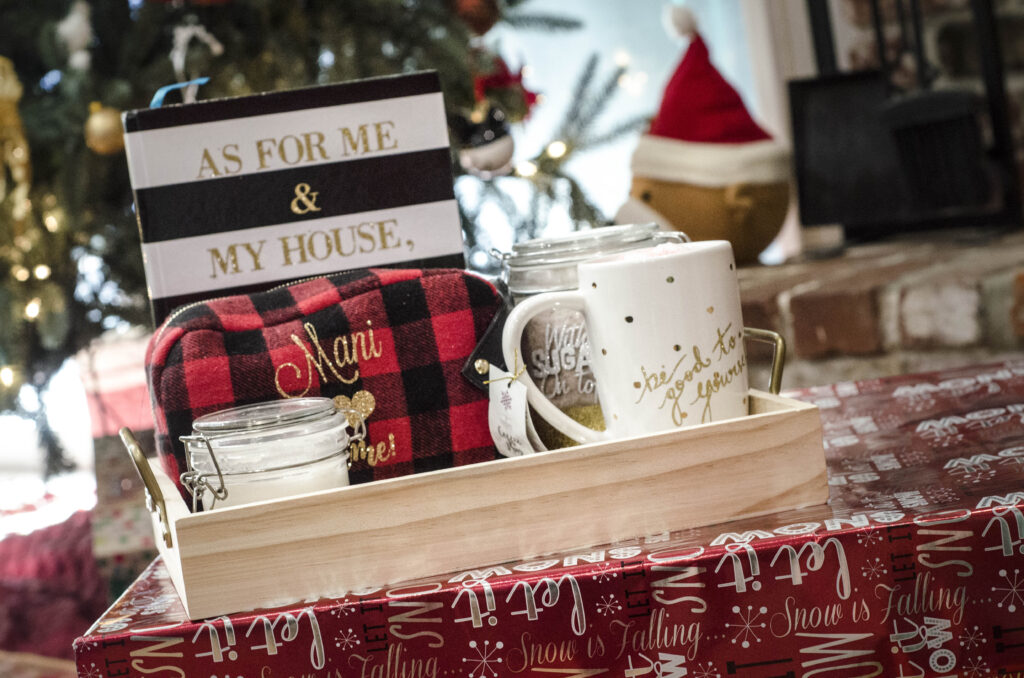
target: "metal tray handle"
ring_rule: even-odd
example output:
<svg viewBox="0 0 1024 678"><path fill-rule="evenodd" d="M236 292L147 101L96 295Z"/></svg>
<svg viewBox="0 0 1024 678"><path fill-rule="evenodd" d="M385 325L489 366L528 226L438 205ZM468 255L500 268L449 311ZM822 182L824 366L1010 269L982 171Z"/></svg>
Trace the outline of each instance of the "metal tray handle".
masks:
<svg viewBox="0 0 1024 678"><path fill-rule="evenodd" d="M774 331L755 328L744 327L744 338L763 343L771 344L773 348L772 364L768 389L771 394L779 395L786 354L786 346L784 337Z"/></svg>
<svg viewBox="0 0 1024 678"><path fill-rule="evenodd" d="M162 535L165 545L169 548L173 547L173 543L169 519L163 493L137 439L128 427L122 427L119 432L120 437L128 452L145 487L147 495L147 507L150 512L156 513L160 521Z"/></svg>

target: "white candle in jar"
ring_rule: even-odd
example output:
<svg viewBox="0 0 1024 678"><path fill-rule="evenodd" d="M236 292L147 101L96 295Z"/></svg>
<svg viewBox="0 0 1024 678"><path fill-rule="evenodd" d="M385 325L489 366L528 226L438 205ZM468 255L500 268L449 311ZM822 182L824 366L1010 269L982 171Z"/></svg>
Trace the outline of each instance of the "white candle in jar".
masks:
<svg viewBox="0 0 1024 678"><path fill-rule="evenodd" d="M193 423L194 435L183 437L191 469L182 480L202 501L204 508L216 509L304 494L348 485L348 445L351 439L346 429L346 414L335 409L333 402L325 398L302 398L233 408L199 418ZM220 490L222 481L226 496L216 497L213 490Z"/></svg>

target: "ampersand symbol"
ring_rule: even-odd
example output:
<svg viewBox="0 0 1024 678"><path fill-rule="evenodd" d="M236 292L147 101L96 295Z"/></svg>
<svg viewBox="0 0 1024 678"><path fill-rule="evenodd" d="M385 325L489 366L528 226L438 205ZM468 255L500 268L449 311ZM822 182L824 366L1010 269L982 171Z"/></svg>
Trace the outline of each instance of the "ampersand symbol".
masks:
<svg viewBox="0 0 1024 678"><path fill-rule="evenodd" d="M319 192L311 192L308 184L304 183L300 183L295 186L294 192L296 197L292 200L290 204L292 212L298 215L321 211L321 208L316 205L316 199Z"/></svg>

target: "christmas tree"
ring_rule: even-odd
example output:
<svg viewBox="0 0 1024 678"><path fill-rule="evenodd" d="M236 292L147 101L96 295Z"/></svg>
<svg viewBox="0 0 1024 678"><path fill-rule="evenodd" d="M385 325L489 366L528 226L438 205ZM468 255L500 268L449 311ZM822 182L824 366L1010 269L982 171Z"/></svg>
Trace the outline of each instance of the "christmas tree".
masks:
<svg viewBox="0 0 1024 678"><path fill-rule="evenodd" d="M524 122L537 98L483 37L498 21L522 30L570 30L580 25L575 19L527 11L520 0L177 0L167 2L152 0L0 0L0 412L11 411L36 418L50 474L66 465L43 411L26 412L19 394L24 386L42 393L62 363L106 330L149 322L137 229L123 148L121 111L145 107L159 87L209 77L199 94L205 99L293 88L432 68L440 73L456 155L452 170L480 184L476 205L462 208L467 249L486 249L488 239L475 222L482 201L493 200L504 208L517 237L537 237L553 203L562 203L577 228L601 224L605 220L563 166L573 154L636 128L642 121L632 119L605 132L592 132L595 121L614 92L620 68L595 88L599 60L592 58L578 80L573 104L554 140L536 157L513 166L509 125ZM534 196L525 214L505 194L508 182L527 182ZM198 95L195 84L169 96L190 100Z"/></svg>

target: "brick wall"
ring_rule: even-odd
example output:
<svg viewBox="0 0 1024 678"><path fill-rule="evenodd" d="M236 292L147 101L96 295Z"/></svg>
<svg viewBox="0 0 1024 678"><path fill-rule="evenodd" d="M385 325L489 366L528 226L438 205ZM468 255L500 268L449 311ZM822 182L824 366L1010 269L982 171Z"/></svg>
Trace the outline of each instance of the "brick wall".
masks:
<svg viewBox="0 0 1024 678"><path fill-rule="evenodd" d="M951 231L908 236L887 242L848 246L840 256L770 267L745 268L739 271L745 325L773 330L787 338L788 353L783 387L790 388L934 369L1024 355L1024 232L984 237L972 232ZM767 383L767 352L750 345L752 384L763 388Z"/></svg>

